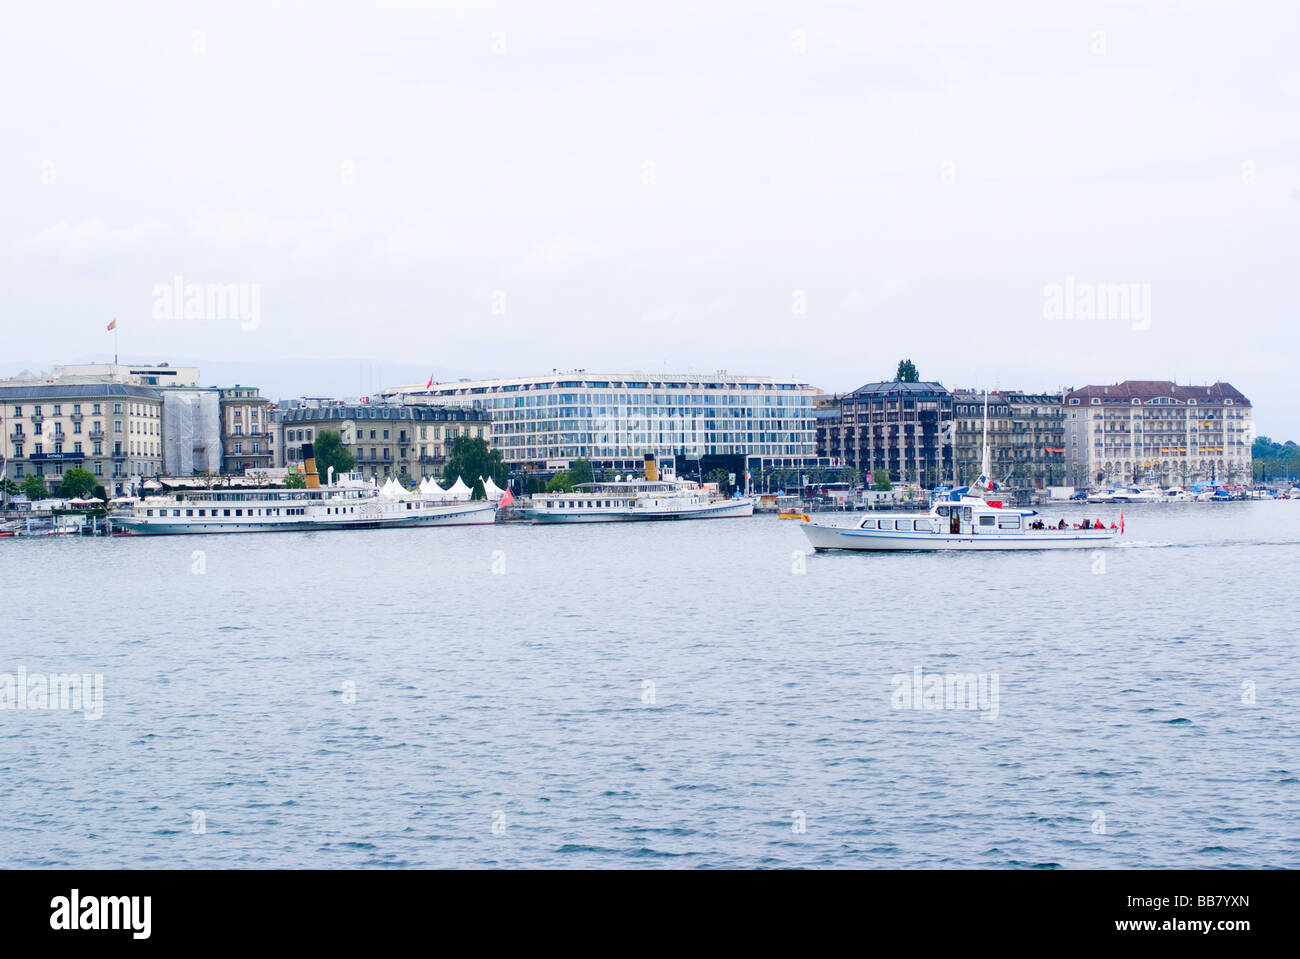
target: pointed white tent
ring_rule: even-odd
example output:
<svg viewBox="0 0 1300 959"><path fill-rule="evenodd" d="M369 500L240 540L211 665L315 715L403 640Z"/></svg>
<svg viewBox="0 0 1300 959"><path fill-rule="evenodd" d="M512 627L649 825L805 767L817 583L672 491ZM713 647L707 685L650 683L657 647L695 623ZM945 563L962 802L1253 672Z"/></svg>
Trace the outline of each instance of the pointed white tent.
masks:
<svg viewBox="0 0 1300 959"><path fill-rule="evenodd" d="M464 482L462 478L458 476L456 481L448 491L452 499L459 501L467 501L471 499L472 491Z"/></svg>
<svg viewBox="0 0 1300 959"><path fill-rule="evenodd" d="M484 481L484 488L488 499L494 502L500 500L504 494L504 490L497 486L492 478L490 477Z"/></svg>
<svg viewBox="0 0 1300 959"><path fill-rule="evenodd" d="M441 487L435 480L431 478L428 481L428 495L434 498L445 498L448 492Z"/></svg>

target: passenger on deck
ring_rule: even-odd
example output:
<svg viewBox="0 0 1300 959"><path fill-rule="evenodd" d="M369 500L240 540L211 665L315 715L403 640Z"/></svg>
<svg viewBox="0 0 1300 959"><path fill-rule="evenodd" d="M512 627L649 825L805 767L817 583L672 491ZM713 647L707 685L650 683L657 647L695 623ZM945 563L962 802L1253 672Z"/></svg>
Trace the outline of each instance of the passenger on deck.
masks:
<svg viewBox="0 0 1300 959"><path fill-rule="evenodd" d="M1089 520L1085 517L1080 525L1080 529L1086 530L1090 528Z"/></svg>
<svg viewBox="0 0 1300 959"><path fill-rule="evenodd" d="M1064 530L1067 528L1065 519L1061 518L1057 526L1057 530Z"/></svg>

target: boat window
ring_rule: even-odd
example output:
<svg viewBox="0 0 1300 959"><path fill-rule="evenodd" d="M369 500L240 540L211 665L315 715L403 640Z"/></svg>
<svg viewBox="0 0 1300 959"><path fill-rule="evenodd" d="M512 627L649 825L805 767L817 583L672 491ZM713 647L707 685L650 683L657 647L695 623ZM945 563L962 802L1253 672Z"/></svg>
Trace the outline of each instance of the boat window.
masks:
<svg viewBox="0 0 1300 959"><path fill-rule="evenodd" d="M863 529L873 529L877 528L877 521L872 519L867 519L862 522L860 528Z"/></svg>
<svg viewBox="0 0 1300 959"><path fill-rule="evenodd" d="M979 525L982 527L993 527L996 521L996 517L992 515L981 515L979 518Z"/></svg>
<svg viewBox="0 0 1300 959"><path fill-rule="evenodd" d="M932 532L933 528L930 520L917 520L914 524L914 530L922 532Z"/></svg>
<svg viewBox="0 0 1300 959"><path fill-rule="evenodd" d="M1021 526L1020 517L1016 516L998 517L998 529L1019 529Z"/></svg>

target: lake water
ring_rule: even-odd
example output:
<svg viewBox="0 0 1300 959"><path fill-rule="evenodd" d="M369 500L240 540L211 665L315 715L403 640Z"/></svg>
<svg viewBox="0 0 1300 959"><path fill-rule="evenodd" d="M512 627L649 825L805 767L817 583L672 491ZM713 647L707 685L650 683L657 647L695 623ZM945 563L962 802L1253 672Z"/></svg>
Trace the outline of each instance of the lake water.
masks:
<svg viewBox="0 0 1300 959"><path fill-rule="evenodd" d="M0 675L101 674L102 719L65 709L0 710L0 865L79 867L1240 867L1300 867L1300 588L1300 502L1125 506L1127 532L1118 547L1095 553L809 554L799 524L768 518L704 522L183 537L0 540ZM1110 521L1118 509L1086 508Z"/></svg>

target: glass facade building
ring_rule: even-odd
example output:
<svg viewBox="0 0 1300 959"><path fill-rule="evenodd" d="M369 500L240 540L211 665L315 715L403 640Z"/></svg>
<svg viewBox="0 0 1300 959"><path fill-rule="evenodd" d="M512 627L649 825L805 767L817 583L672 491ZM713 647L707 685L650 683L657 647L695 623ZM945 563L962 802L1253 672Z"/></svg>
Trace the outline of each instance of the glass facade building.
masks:
<svg viewBox="0 0 1300 959"><path fill-rule="evenodd" d="M581 372L528 377L422 385L387 391L382 397L411 404L456 403L482 409L491 419L491 442L511 466L544 469L581 457L610 470L640 468L644 454L734 468L796 468L816 462L813 403L817 390L795 381L753 376L710 375L650 376L641 373L594 375Z"/></svg>

